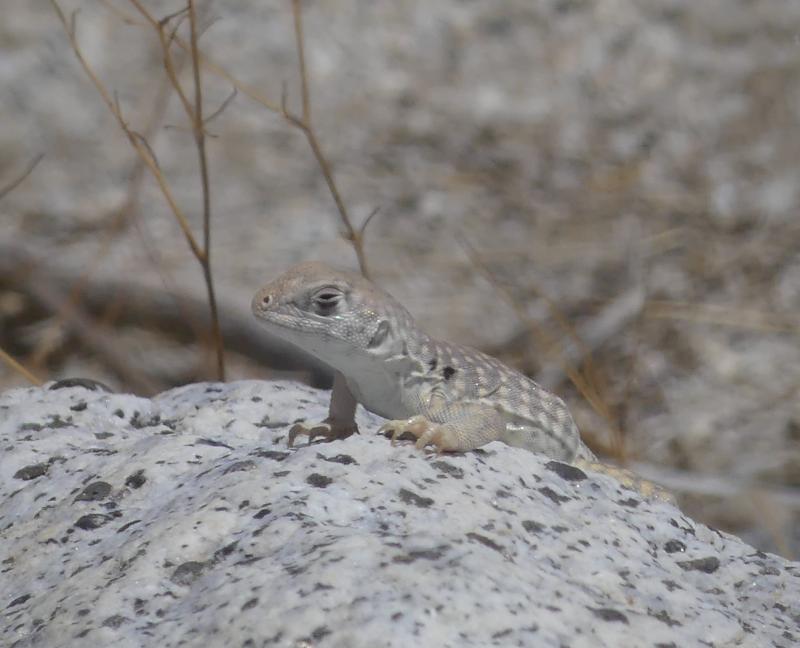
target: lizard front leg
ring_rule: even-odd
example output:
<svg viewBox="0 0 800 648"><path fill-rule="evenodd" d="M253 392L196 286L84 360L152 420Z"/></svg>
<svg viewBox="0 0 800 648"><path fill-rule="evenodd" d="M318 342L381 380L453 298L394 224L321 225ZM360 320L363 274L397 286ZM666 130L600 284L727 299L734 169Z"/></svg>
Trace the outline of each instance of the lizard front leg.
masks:
<svg viewBox="0 0 800 648"><path fill-rule="evenodd" d="M299 435L308 435L308 445L316 438L322 437L327 442L346 438L355 433L359 433L355 420L355 414L357 403L355 398L348 388L343 373L335 372L328 417L323 421L309 427L304 423L297 423L289 430L288 443L290 448Z"/></svg>
<svg viewBox="0 0 800 648"><path fill-rule="evenodd" d="M417 438L416 447L422 449L431 444L435 446L439 452L446 451L462 452L474 449L496 440L501 440L505 430L505 422L500 412L490 406L477 403L438 403L427 408L425 413L403 420L390 420L378 430L383 433L392 431L392 443L395 443L398 437L405 433L410 433Z"/></svg>

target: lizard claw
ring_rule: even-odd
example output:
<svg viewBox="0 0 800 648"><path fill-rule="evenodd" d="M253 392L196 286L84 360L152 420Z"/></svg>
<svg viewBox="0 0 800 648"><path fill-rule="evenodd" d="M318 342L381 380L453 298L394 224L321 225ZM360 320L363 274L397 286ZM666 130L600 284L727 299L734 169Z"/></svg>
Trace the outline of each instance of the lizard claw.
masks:
<svg viewBox="0 0 800 648"><path fill-rule="evenodd" d="M386 434L391 431L391 444L396 446L396 441L403 435L407 433L413 435L416 439L415 447L421 450L431 443L437 446L438 451L444 450L439 442L441 426L428 420L424 416L418 415L404 420L391 420L387 422L379 428L378 432L382 434Z"/></svg>
<svg viewBox="0 0 800 648"><path fill-rule="evenodd" d="M325 442L330 442L349 437L354 433L358 433L358 429L355 423L351 425L338 425L326 419L326 420L308 427L305 423L295 423L289 431L288 440L288 446L292 447L297 437L301 435L308 436L307 446L309 445L317 438L323 438Z"/></svg>

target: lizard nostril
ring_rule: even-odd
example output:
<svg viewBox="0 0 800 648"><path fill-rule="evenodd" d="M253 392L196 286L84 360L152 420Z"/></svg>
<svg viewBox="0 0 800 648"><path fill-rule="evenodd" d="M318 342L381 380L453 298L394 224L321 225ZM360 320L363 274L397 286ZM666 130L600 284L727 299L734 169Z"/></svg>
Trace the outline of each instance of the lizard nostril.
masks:
<svg viewBox="0 0 800 648"><path fill-rule="evenodd" d="M262 299L262 305L265 307L269 306L272 300L271 295L267 294Z"/></svg>

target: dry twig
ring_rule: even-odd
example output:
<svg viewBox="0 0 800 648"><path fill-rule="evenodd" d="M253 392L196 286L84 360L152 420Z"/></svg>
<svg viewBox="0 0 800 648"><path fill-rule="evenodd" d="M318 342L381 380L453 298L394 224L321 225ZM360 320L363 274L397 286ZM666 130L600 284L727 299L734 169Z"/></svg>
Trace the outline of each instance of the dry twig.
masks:
<svg viewBox="0 0 800 648"><path fill-rule="evenodd" d="M45 154L40 154L34 158L23 173L17 178L13 180L8 184L0 189L0 200L1 200L23 182L33 171L43 158Z"/></svg>
<svg viewBox="0 0 800 648"><path fill-rule="evenodd" d="M129 325L160 333L168 339L183 343L197 338L193 325L208 310L204 300L188 295L177 296L167 291L151 288L120 280L98 277L89 277L83 289L83 297L80 307L85 319L98 319L108 312L109 303L114 303L114 323L118 326ZM330 385L330 369L310 356L306 356L265 335L259 323L236 304L224 300L220 302L220 323L227 349L276 370L297 371L311 371L312 383L318 386ZM63 312L65 306L56 299L46 296L63 295L79 280L79 276L68 268L50 264L45 265L34 252L19 245L12 246L0 243L0 288L8 287L24 295L47 314ZM157 381L157 377L147 375L148 380ZM93 323L93 329L104 329ZM102 353L103 349L94 348L95 352Z"/></svg>
<svg viewBox="0 0 800 648"><path fill-rule="evenodd" d="M670 319L738 328L773 333L786 333L800 335L800 313L778 313L743 309L737 306L731 306L719 304L706 304L676 301L656 300L651 300L646 303L645 314L646 318L661 319Z"/></svg>
<svg viewBox="0 0 800 648"><path fill-rule="evenodd" d="M195 254L203 271L211 317L212 335L216 352L218 378L223 381L225 376L223 343L219 323L219 317L211 264L211 220L210 187L207 156L205 142L205 120L203 114L203 103L200 56L198 46L199 34L194 0L187 0L187 7L158 21L138 0L129 0L156 33L162 49L162 58L166 74L177 95L191 125L199 160L202 202L203 236L202 255ZM178 68L173 57L171 46L177 36L178 23L168 32L167 27L174 18L182 15L188 13L190 30L189 49L194 87L194 103L190 102L180 83L178 76Z"/></svg>
<svg viewBox="0 0 800 648"><path fill-rule="evenodd" d="M223 68L198 51L197 56L201 63L212 72L229 82L235 89L261 105L268 110L281 116L291 125L303 133L322 173L335 204L344 228L343 237L353 245L361 272L365 276L369 276L364 246L364 235L368 225L378 210L374 210L357 229L353 224L334 178L332 168L321 147L312 119L312 111L305 52L301 0L292 0L293 17L301 90L301 114L297 115L288 108L286 92L282 92L282 97L279 105L262 96L257 90L239 80ZM191 45L176 35L175 42L187 52L191 50Z"/></svg>
<svg viewBox="0 0 800 648"><path fill-rule="evenodd" d="M41 385L43 381L27 369L20 363L16 360L8 353L0 347L0 359L12 369L21 375L30 382L35 385Z"/></svg>
<svg viewBox="0 0 800 648"><path fill-rule="evenodd" d="M208 295L217 360L217 372L220 380L224 380L224 356L213 284L208 244L210 237L210 204L207 167L205 153L199 68L200 64L197 48L197 37L196 20L193 1L189 0L187 7L190 21L190 46L195 82L195 102L201 102L193 107L179 83L175 64L170 47L173 35L166 32L166 27L171 17L157 22L137 0L129 0L157 32L162 48L165 71L192 124L201 164L201 182L203 190L204 246L200 246L192 232L187 218L177 203L152 151L144 137L129 127L116 100L111 95L84 57L77 41L75 16L68 22L56 0L50 0L64 28L76 57L116 120L132 146L153 176L178 223L192 252L202 267Z"/></svg>
<svg viewBox="0 0 800 648"><path fill-rule="evenodd" d="M40 367L46 362L48 356L53 349L44 342L56 338L55 332L65 327L65 319L68 309L80 303L83 298L86 285L110 252L114 242L130 223L136 225L144 246L151 261L151 266L157 269L162 275L165 285L169 283L163 275L163 266L152 244L142 228L142 223L135 219L141 187L144 179L146 166L138 155L131 174L124 202L113 218L109 228L83 272L64 290L69 296L63 303L59 311L55 313L49 325L49 330L42 334L40 343L30 355L27 361L31 366ZM165 78L158 89L144 132L144 140L149 141L153 137L167 107L170 84ZM110 326L114 319L108 317L121 297L112 294L106 308L106 314L100 317L106 326ZM198 337L203 332L198 330Z"/></svg>
<svg viewBox="0 0 800 648"><path fill-rule="evenodd" d="M63 328L77 338L83 347L103 359L104 364L128 384L141 391L154 392L154 384L139 372L132 368L127 358L120 354L118 343L84 311L82 304L70 303L65 284L41 280L41 263L31 255L22 253L19 246L10 247L0 246L0 285L9 285L20 292L29 296L48 313L58 313L63 321ZM74 285L75 281L73 277L66 285Z"/></svg>
<svg viewBox="0 0 800 648"><path fill-rule="evenodd" d="M369 276L364 250L363 240L365 229L372 217L367 218L361 228L355 229L353 225L334 179L331 167L321 148L317 135L312 123L310 95L305 57L301 0L292 0L293 17L301 87L301 116L297 116L287 109L285 93L284 93L281 106L281 113L288 122L303 132L322 172L329 190L337 207L341 219L345 228L344 238L352 243L361 271L365 278Z"/></svg>
<svg viewBox="0 0 800 648"><path fill-rule="evenodd" d="M8 366L33 384L38 385L43 384L41 380L1 347L0 348L0 359ZM23 182L33 171L43 157L41 153L30 163L22 175L12 181L4 187L0 189L0 200L7 195Z"/></svg>
<svg viewBox="0 0 800 648"><path fill-rule="evenodd" d="M203 270L207 291L207 296L211 312L212 334L214 338L217 352L217 373L220 380L224 380L225 376L222 335L221 335L211 264L211 220L210 189L208 165L205 143L205 121L203 115L202 90L200 64L197 43L198 39L197 20L195 6L193 0L188 0L190 29L191 51L191 59L195 90L195 99L192 123L199 161L201 180L203 208L203 248L205 252L203 258L199 259Z"/></svg>
<svg viewBox="0 0 800 648"><path fill-rule="evenodd" d="M186 239L195 256L202 256L203 253L196 241L185 215L177 203L159 166L155 157L143 137L129 127L118 104L112 97L102 82L85 59L77 41L74 18L68 22L56 0L50 0L55 9L68 37L71 46L82 67L116 120L132 146L150 171L177 220Z"/></svg>

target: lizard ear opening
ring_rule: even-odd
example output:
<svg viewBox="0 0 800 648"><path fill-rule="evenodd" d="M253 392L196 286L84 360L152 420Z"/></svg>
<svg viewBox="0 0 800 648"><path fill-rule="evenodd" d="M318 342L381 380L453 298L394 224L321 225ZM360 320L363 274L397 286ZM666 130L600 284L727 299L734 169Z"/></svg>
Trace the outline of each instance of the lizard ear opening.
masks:
<svg viewBox="0 0 800 648"><path fill-rule="evenodd" d="M380 346L388 337L390 330L390 326L388 321L382 319L375 333L368 344L369 348L375 348Z"/></svg>

